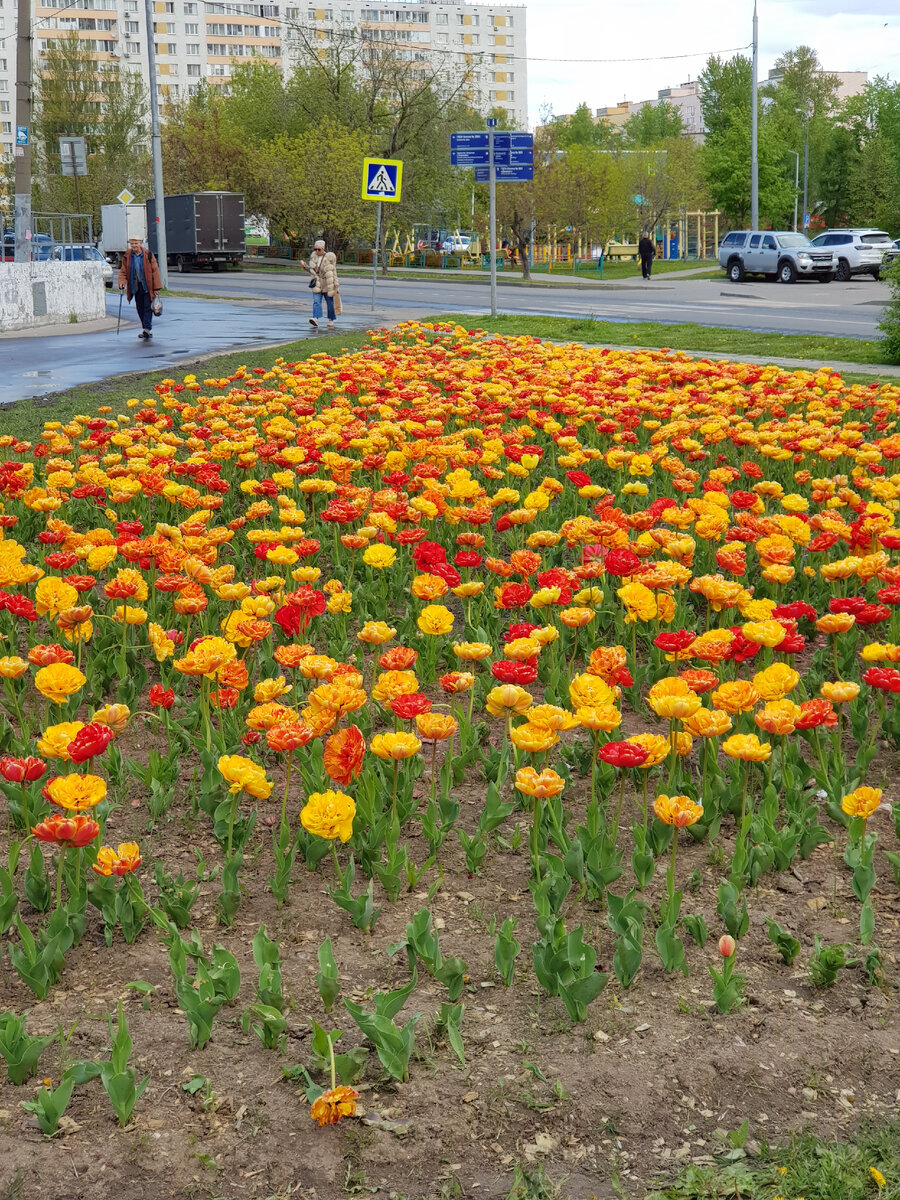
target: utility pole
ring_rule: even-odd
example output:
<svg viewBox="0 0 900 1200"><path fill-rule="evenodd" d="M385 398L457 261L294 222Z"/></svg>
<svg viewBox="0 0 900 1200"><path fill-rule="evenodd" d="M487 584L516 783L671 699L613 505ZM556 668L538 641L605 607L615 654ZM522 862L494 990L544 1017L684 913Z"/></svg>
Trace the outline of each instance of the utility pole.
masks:
<svg viewBox="0 0 900 1200"><path fill-rule="evenodd" d="M31 258L31 227L32 223L31 192L32 183L31 168L32 76L32 23L31 0L18 0L17 9L16 99L15 104L16 127L14 197L15 262L29 262Z"/></svg>
<svg viewBox="0 0 900 1200"><path fill-rule="evenodd" d="M497 118L488 118L489 176L489 220L490 242L490 282L491 316L496 319L497 313L497 275L496 252L496 175L494 155L494 137Z"/></svg>
<svg viewBox="0 0 900 1200"><path fill-rule="evenodd" d="M155 26L153 7L153 0L145 0L149 73L154 189L157 256L162 286L167 288L167 255L165 209L162 163L159 109L156 75Z"/></svg>
<svg viewBox="0 0 900 1200"><path fill-rule="evenodd" d="M798 151L788 151L789 154L795 157L794 203L793 220L793 231L798 232L798 211L799 189L799 162L800 156Z"/></svg>
<svg viewBox="0 0 900 1200"><path fill-rule="evenodd" d="M808 200L809 158L809 113L807 110L806 119L805 141L804 150L804 169L803 192L803 232L807 233L809 225Z"/></svg>
<svg viewBox="0 0 900 1200"><path fill-rule="evenodd" d="M751 94L751 227L754 231L759 228L759 191L758 168L758 111L757 97L758 87L758 22L756 0L754 1L752 32L752 71Z"/></svg>

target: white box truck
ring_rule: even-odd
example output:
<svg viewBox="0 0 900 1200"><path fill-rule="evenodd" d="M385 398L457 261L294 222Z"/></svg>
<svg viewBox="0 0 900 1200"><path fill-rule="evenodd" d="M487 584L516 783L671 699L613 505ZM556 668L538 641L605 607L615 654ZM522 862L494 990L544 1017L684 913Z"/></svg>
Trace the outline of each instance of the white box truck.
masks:
<svg viewBox="0 0 900 1200"><path fill-rule="evenodd" d="M134 203L125 205L118 203L101 206L101 232L98 247L107 259L116 266L120 265L130 239L139 238L142 242L146 242L147 232L147 214L145 205Z"/></svg>

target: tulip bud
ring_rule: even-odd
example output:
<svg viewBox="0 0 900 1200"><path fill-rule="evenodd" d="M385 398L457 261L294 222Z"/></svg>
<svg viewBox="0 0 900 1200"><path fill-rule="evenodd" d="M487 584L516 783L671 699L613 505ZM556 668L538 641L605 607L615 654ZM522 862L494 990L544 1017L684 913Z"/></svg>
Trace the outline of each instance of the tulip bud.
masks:
<svg viewBox="0 0 900 1200"><path fill-rule="evenodd" d="M728 959L734 955L736 948L736 944L735 940L731 935L725 934L718 940L718 950L721 956Z"/></svg>

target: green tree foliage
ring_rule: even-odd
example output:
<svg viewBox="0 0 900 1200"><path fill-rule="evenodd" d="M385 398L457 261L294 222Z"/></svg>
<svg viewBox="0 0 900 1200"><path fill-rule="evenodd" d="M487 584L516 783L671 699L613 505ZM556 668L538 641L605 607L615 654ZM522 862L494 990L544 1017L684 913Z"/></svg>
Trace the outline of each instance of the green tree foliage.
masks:
<svg viewBox="0 0 900 1200"><path fill-rule="evenodd" d="M623 127L623 139L626 146L647 147L681 136L684 128L680 114L677 109L661 99L657 104L645 104L628 118Z"/></svg>
<svg viewBox="0 0 900 1200"><path fill-rule="evenodd" d="M46 211L76 211L74 179L62 176L58 140L60 136L83 136L86 142L88 175L78 180L80 210L99 220L100 205L112 201L125 184L139 197L147 193L150 179L150 159L146 133L149 124L147 92L139 75L123 70L118 64L96 61L73 32L50 44L36 85L35 104L34 185L34 207Z"/></svg>
<svg viewBox="0 0 900 1200"><path fill-rule="evenodd" d="M257 210L268 216L276 233L295 246L306 246L313 235L320 232L330 247L337 252L343 249L350 239L372 235L373 206L360 198L360 164L367 148L362 132L349 130L333 122L325 121L315 129L308 129L292 138L283 134L247 152L248 178L255 180L252 196Z"/></svg>
<svg viewBox="0 0 900 1200"><path fill-rule="evenodd" d="M708 133L700 152L700 162L710 200L736 227L747 226L751 212L751 62L746 57L739 55L725 63L716 57L710 58L699 78L703 116ZM761 102L758 107L759 222L764 226L772 224L783 226L793 209L793 160L786 159L776 122Z"/></svg>

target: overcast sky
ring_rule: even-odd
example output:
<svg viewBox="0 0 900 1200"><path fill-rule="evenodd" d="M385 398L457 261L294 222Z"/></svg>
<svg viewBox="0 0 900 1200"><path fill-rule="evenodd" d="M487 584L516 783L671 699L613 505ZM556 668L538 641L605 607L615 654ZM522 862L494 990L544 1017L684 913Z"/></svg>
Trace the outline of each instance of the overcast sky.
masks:
<svg viewBox="0 0 900 1200"><path fill-rule="evenodd" d="M622 101L655 98L659 89L696 78L711 51L730 58L728 52L751 43L753 0L527 0L528 114L532 126L538 121L542 105L550 105L556 115L571 112L584 100L593 109ZM759 0L760 78L762 82L780 53L804 43L815 47L826 70L867 70L870 78L879 75L900 79L900 0ZM657 61L618 63L570 61L581 59L616 59L652 57Z"/></svg>

